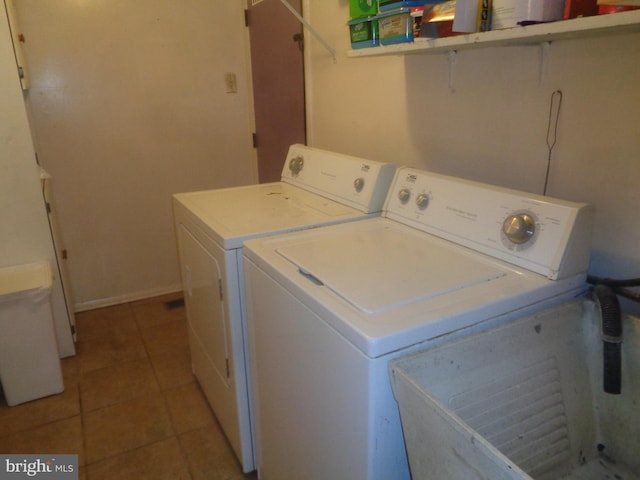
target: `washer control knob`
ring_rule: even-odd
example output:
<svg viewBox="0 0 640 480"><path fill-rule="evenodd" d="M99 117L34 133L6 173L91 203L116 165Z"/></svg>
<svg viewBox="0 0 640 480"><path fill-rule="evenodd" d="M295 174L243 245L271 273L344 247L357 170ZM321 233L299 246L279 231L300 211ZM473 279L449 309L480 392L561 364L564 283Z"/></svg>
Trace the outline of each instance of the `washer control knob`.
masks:
<svg viewBox="0 0 640 480"><path fill-rule="evenodd" d="M524 213L519 213L507 217L503 223L502 229L507 238L513 243L518 244L526 243L535 233L535 221L531 215Z"/></svg>
<svg viewBox="0 0 640 480"><path fill-rule="evenodd" d="M364 178L360 177L359 177L355 179L353 184L356 191L357 192L361 192L364 187L365 183L365 182Z"/></svg>
<svg viewBox="0 0 640 480"><path fill-rule="evenodd" d="M298 175L303 168L304 162L304 160L302 156L297 156L293 158L292 158L289 163L289 168L293 175Z"/></svg>
<svg viewBox="0 0 640 480"><path fill-rule="evenodd" d="M409 201L411 194L410 190L406 188L402 188L398 193L398 197L401 203L405 204Z"/></svg>
<svg viewBox="0 0 640 480"><path fill-rule="evenodd" d="M429 198L428 194L424 193L420 193L416 198L415 202L419 209L424 210L427 206L429 202Z"/></svg>

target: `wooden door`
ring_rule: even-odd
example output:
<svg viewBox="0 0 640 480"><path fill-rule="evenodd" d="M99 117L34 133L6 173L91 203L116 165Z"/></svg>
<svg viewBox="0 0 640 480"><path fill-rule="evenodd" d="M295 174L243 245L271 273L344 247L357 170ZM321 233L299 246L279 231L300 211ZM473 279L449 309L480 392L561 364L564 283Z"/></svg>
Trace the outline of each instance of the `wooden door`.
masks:
<svg viewBox="0 0 640 480"><path fill-rule="evenodd" d="M280 0L248 0L247 21L250 33L251 55L256 130L255 134L257 151L259 179L260 183L279 181L289 145L295 143L306 143L302 25ZM290 4L301 13L301 0L289 0Z"/></svg>

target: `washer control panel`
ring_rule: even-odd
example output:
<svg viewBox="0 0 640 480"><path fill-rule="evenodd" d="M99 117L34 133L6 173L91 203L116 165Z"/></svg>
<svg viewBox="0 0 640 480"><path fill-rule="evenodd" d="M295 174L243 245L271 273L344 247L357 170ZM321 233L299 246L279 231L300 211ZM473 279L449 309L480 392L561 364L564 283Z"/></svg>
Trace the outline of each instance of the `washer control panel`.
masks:
<svg viewBox="0 0 640 480"><path fill-rule="evenodd" d="M508 216L503 223L502 230L508 240L509 241L515 244L523 244L532 239L536 229L536 221L529 213L525 212L517 213Z"/></svg>
<svg viewBox="0 0 640 480"><path fill-rule="evenodd" d="M388 189L394 177L396 167L389 163L376 162L348 155L313 148L298 144L290 146L283 168L281 178L283 182L291 184L352 207L367 213L381 212Z"/></svg>
<svg viewBox="0 0 640 480"><path fill-rule="evenodd" d="M397 171L386 201L383 216L387 217L478 251L545 275L553 279L587 271L589 261L593 215L593 209L587 204L566 201L409 168L401 168Z"/></svg>

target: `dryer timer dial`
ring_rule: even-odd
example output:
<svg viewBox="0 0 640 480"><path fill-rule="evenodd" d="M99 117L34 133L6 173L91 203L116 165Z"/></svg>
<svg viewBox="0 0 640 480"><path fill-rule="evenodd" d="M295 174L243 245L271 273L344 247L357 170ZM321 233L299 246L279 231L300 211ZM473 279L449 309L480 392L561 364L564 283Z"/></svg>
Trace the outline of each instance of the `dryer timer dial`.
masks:
<svg viewBox="0 0 640 480"><path fill-rule="evenodd" d="M289 163L289 168L293 175L298 175L303 168L304 164L304 158L300 155L291 159Z"/></svg>
<svg viewBox="0 0 640 480"><path fill-rule="evenodd" d="M398 198L402 204L406 204L409 200L411 196L411 194L410 190L406 188L402 188L398 193Z"/></svg>

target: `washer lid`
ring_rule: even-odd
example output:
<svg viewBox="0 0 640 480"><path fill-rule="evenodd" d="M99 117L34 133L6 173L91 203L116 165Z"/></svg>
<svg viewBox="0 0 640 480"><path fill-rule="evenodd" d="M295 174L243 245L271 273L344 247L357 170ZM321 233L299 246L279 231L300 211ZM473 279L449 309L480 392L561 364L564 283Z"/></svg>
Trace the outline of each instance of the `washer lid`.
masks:
<svg viewBox="0 0 640 480"><path fill-rule="evenodd" d="M316 283L324 285L360 311L371 314L379 313L502 277L507 273L475 254L455 250L443 242L422 233L396 229L391 226L384 226L379 229L338 231L334 234L296 244L281 247L276 250L280 255L296 265L300 272L312 278Z"/></svg>

